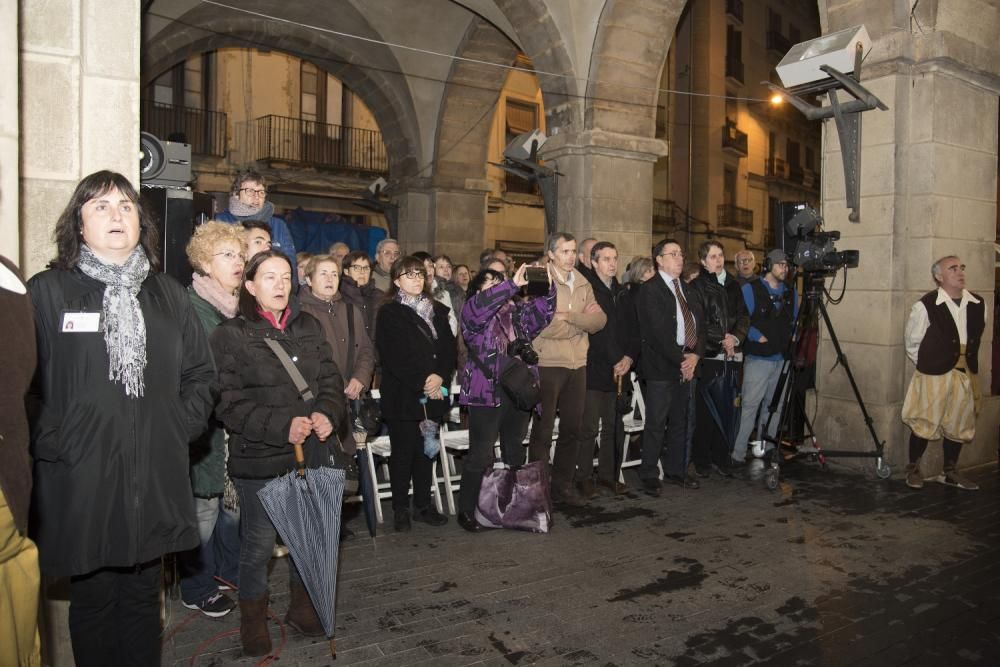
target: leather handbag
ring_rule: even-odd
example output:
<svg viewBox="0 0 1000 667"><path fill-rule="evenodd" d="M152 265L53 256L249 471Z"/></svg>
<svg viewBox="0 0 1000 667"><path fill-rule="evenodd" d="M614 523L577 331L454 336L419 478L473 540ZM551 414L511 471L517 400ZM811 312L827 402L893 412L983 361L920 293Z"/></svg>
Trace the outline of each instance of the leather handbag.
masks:
<svg viewBox="0 0 1000 667"><path fill-rule="evenodd" d="M514 529L539 533L548 533L552 525L552 509L550 493L550 476L548 466L545 461L536 461L525 465L510 467L501 464L486 471L483 475L475 516L476 520L485 527Z"/></svg>
<svg viewBox="0 0 1000 667"><path fill-rule="evenodd" d="M540 383L529 367L520 359L516 357L506 357L501 370L499 378L494 378L493 370L485 365L473 349L468 347L469 357L477 367L481 370L488 381L493 382L502 389L519 410L532 411L541 399Z"/></svg>

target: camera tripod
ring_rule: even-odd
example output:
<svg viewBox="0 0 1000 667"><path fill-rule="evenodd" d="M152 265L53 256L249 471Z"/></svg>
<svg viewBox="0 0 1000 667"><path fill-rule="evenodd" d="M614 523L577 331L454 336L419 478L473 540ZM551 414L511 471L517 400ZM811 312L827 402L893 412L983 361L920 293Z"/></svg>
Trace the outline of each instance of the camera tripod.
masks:
<svg viewBox="0 0 1000 667"><path fill-rule="evenodd" d="M786 352L778 382L768 408L769 414L762 433L758 433L758 438L765 443L764 461L765 465L764 481L767 488L773 490L777 488L780 475L780 462L800 457L816 458L825 468L826 458L842 457L875 458L875 475L880 479L887 479L891 474L891 469L883 457L885 443L879 439L846 357L841 347L824 301L824 273L803 272L803 297ZM843 367L874 444L874 452L821 449L816 433L805 409L804 400L796 406L802 416L804 430L802 438L795 438L791 442L811 440L811 446L798 446L796 454L787 460L781 451L781 432L789 426L795 394L795 384L798 374L794 369L794 352L808 322L812 320L815 315L820 315L824 321L836 354L834 368L838 365ZM780 421L774 437L769 436L770 426L778 411Z"/></svg>

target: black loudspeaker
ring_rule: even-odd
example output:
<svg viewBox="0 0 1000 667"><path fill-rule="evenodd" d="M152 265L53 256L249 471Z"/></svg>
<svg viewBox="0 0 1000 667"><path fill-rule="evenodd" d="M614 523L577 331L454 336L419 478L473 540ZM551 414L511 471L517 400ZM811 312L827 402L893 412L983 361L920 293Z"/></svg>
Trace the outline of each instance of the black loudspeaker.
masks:
<svg viewBox="0 0 1000 667"><path fill-rule="evenodd" d="M772 207L772 226L774 233L774 247L782 249L787 255L793 255L797 241L795 236L788 233L786 227L788 222L808 205L804 202L783 202L779 201Z"/></svg>
<svg viewBox="0 0 1000 667"><path fill-rule="evenodd" d="M160 256L163 272L173 276L185 286L191 284L192 268L187 259L186 248L196 225L210 219L213 214L213 199L209 195L176 188L144 187L140 193L141 205L154 219L160 238Z"/></svg>

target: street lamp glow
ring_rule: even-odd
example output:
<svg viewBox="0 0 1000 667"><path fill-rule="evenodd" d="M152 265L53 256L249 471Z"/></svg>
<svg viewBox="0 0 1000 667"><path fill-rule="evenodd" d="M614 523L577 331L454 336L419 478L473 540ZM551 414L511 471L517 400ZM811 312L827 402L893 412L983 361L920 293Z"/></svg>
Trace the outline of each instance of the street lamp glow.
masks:
<svg viewBox="0 0 1000 667"><path fill-rule="evenodd" d="M783 96L779 94L775 94L770 97L770 102L772 106L778 106L782 104L784 100Z"/></svg>

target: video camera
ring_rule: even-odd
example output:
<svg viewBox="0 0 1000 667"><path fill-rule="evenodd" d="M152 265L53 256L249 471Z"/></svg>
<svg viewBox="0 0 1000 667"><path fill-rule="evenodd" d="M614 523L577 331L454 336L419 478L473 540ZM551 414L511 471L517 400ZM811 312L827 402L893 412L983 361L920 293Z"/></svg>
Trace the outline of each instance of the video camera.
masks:
<svg viewBox="0 0 1000 667"><path fill-rule="evenodd" d="M790 262L803 272L812 273L834 273L841 268L856 268L859 264L859 250L838 251L835 246L841 235L839 231L819 232L818 228L822 225L824 219L812 208L806 205L787 222L785 227L786 237L791 243L786 245L786 252Z"/></svg>

